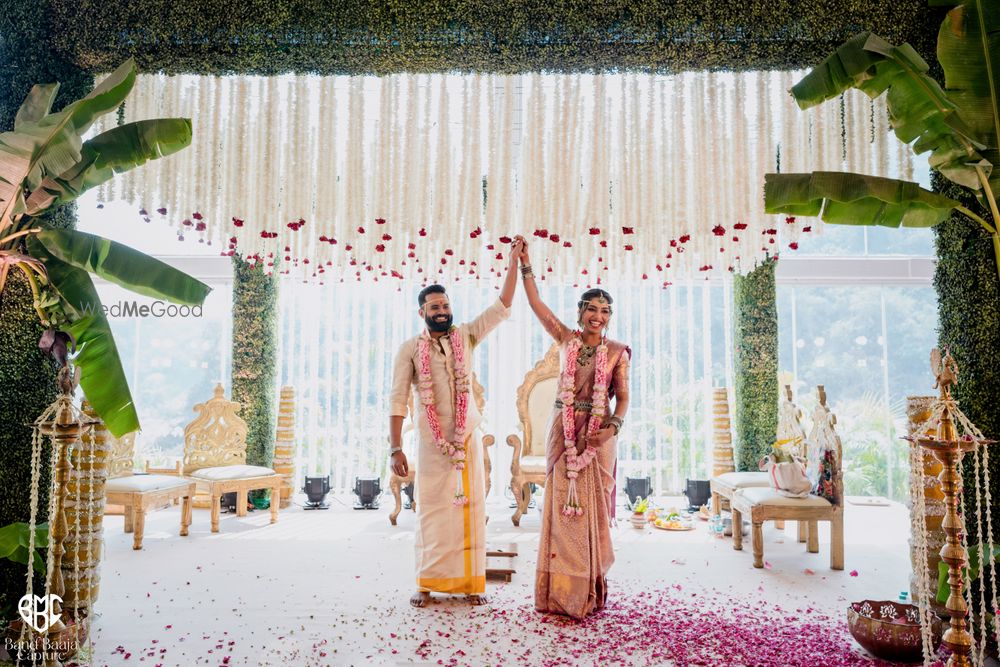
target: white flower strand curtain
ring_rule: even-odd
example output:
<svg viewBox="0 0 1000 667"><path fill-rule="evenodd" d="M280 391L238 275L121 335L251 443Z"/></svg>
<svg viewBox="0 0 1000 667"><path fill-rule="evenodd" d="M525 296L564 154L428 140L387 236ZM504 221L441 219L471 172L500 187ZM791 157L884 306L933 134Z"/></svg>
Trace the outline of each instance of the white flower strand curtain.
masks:
<svg viewBox="0 0 1000 667"><path fill-rule="evenodd" d="M401 342L419 332L421 323L416 313L416 286L398 291L395 284L379 284L367 289L336 289L292 281L283 283L280 302L280 383L296 386L296 475L331 475L331 484L336 493L350 493L357 476L386 476L388 397L394 357ZM629 344L632 351L631 406L619 446L618 478L621 485L627 476L650 476L657 492L680 491L686 478L706 478L711 460L711 386L731 383L731 287L721 281L700 281L662 291L657 285L614 281L609 287L616 303L609 336ZM477 350L474 370L486 391L487 404L483 432L495 435L496 443L491 450L494 494L503 494L509 485L511 448L506 445L506 435L518 432L516 392L526 372L540 359L551 344L521 296L516 297L512 315ZM495 290L467 284L448 287L457 321L469 320L495 298ZM562 320L573 325L580 289L547 285L542 288L544 299Z"/></svg>
<svg viewBox="0 0 1000 667"><path fill-rule="evenodd" d="M140 75L126 109L127 120L176 115L194 118L193 147L113 180L99 192L103 200L123 199L145 209L147 218L166 217L188 242L201 241L270 261L283 258L282 269L315 281L412 279L420 282L483 279L496 283L503 266L503 238L519 232L533 237L535 262L562 282L590 283L610 274L663 282L754 267L767 254L787 249L811 223L762 214L763 173L776 169L779 151L781 171L848 170L913 180L913 161L908 149L888 133L884 104L850 92L842 100L800 112L787 92L801 72L701 73L660 76L644 74L564 75L399 75L384 77L223 77Z"/></svg>

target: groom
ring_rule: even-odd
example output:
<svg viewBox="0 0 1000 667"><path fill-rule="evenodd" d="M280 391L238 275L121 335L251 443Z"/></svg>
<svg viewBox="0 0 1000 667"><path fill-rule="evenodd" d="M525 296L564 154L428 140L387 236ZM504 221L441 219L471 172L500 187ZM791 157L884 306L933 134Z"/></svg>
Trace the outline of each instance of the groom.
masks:
<svg viewBox="0 0 1000 667"><path fill-rule="evenodd" d="M471 392L472 354L477 345L509 315L516 284L516 265L521 243L518 239L512 248L505 281L498 301L468 323L453 327L451 306L444 287L435 284L424 288L418 295L419 315L427 326L424 332L402 344L396 358L390 400L389 442L392 472L403 477L408 473L408 461L401 448L402 423L407 413L408 392L413 388L415 418L419 429L415 485L417 509L416 544L417 591L409 600L414 607L424 607L433 592L466 595L472 604L484 604L486 558L485 541L485 483L482 447L474 431L482 418Z"/></svg>

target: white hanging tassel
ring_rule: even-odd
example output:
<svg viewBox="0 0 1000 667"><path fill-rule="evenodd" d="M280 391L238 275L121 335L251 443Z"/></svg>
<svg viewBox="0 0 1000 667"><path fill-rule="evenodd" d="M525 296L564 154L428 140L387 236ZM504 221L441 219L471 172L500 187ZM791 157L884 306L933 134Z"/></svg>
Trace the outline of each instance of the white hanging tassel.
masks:
<svg viewBox="0 0 1000 667"><path fill-rule="evenodd" d="M457 506L467 505L469 502L469 498L464 487L463 472L464 471L456 469L455 471L456 487L455 485L454 504Z"/></svg>

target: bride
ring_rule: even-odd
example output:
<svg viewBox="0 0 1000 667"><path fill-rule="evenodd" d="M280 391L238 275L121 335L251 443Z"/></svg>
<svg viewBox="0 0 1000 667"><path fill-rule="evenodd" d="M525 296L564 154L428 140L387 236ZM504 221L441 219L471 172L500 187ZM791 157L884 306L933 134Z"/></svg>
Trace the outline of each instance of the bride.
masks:
<svg viewBox="0 0 1000 667"><path fill-rule="evenodd" d="M631 350L623 343L607 339L606 332L613 313L611 296L603 289L585 290L577 304L577 331L563 324L542 301L535 282L526 241L518 236L522 243L519 257L525 292L532 310L548 334L559 344L561 368L558 395L547 432L546 458L547 465L541 535L536 573L535 604L537 611L558 613L581 619L604 606L607 595L606 575L614 560L610 531L615 489L616 441L629 405L628 372Z"/></svg>

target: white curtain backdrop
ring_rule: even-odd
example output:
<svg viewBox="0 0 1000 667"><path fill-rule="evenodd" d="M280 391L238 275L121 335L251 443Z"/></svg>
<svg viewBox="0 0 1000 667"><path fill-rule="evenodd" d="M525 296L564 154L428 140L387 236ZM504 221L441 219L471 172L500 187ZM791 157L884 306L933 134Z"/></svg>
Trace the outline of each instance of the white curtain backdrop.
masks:
<svg viewBox="0 0 1000 667"><path fill-rule="evenodd" d="M416 287L378 285L366 290L333 288L285 280L281 293L281 383L295 386L297 394L297 471L301 474L332 474L332 487L339 492L351 491L355 476L386 475L388 398L393 362L398 346L423 326L416 313ZM679 490L687 477L705 478L711 458L710 390L713 385L727 384L732 372L729 286L719 281L701 281L663 290L655 285L617 282L608 287L616 298L610 336L632 346L632 404L619 445L619 480L630 474L650 475L657 490ZM492 452L494 493L504 493L509 483L510 451L505 436L519 431L514 397L525 373L540 359L551 342L518 294L511 319L500 326L476 352L475 371L487 392L484 432L493 434L498 442ZM457 322L471 319L496 298L496 291L466 285L449 288ZM573 327L580 289L545 287L542 294L555 313Z"/></svg>
<svg viewBox="0 0 1000 667"><path fill-rule="evenodd" d="M780 166L781 171L848 170L913 180L912 157L888 131L884 104L854 93L806 112L797 109L787 90L803 73L694 73L665 76L632 73L592 75L402 75L383 77L223 77L140 75L125 109L126 120L175 115L194 118L192 148L114 179L99 193L105 200L124 199L145 210L147 219L166 218L187 241L198 239L269 262L282 257L282 269L316 282L481 279L495 284L503 265L503 238L520 232L533 237L537 264L561 282L593 282L613 274L662 284L683 278L749 270L768 252L786 251L812 222L762 214L762 176Z"/></svg>

